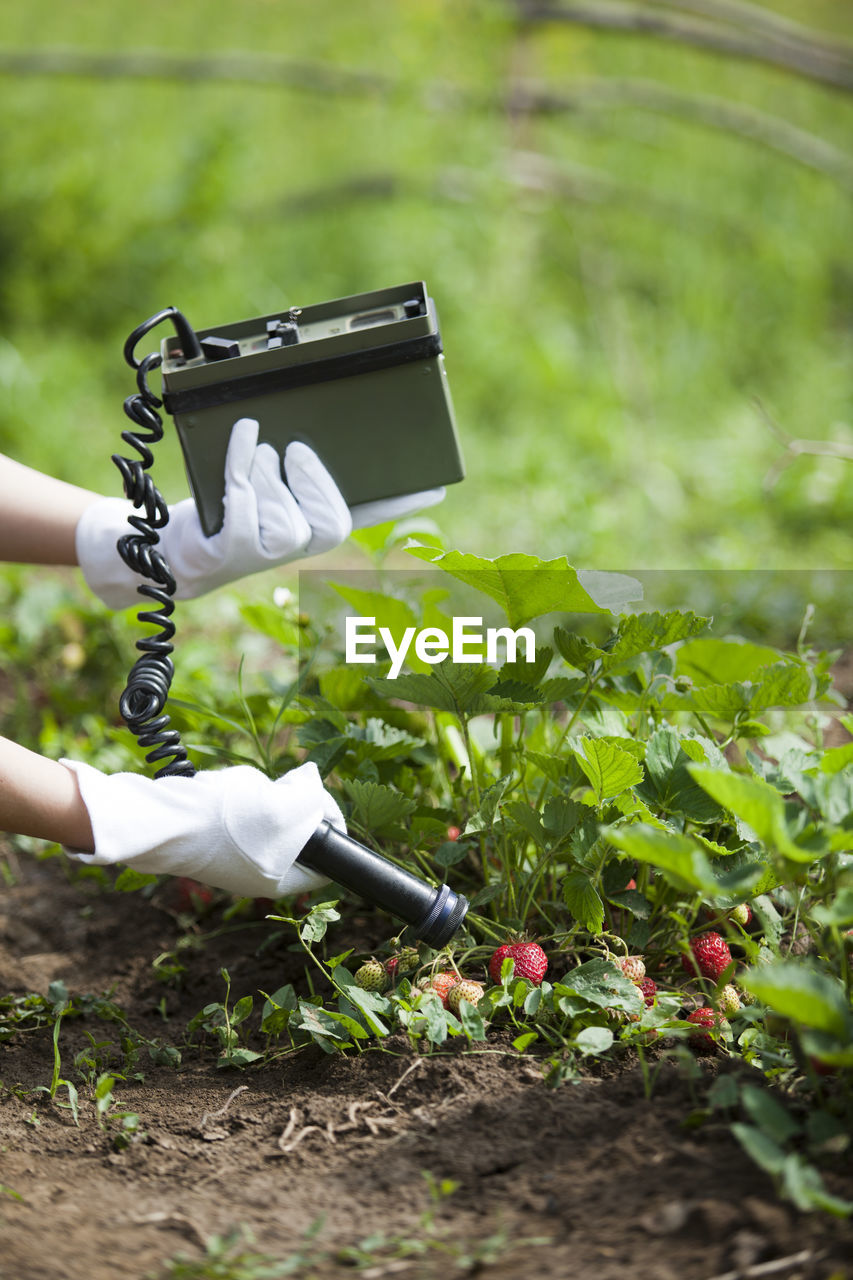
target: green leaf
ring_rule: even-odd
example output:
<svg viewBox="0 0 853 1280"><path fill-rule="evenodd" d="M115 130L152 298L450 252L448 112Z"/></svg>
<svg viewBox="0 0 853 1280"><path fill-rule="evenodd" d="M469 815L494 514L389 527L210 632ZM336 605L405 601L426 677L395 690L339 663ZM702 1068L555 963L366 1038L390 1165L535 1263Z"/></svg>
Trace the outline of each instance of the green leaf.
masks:
<svg viewBox="0 0 853 1280"><path fill-rule="evenodd" d="M614 1040L613 1032L608 1028L596 1026L589 1026L580 1031L574 1041L575 1047L582 1053L586 1055L598 1055L606 1052L612 1047Z"/></svg>
<svg viewBox="0 0 853 1280"><path fill-rule="evenodd" d="M392 520L355 530L350 534L351 540L361 547L370 555L374 555L385 550L395 527L397 521Z"/></svg>
<svg viewBox="0 0 853 1280"><path fill-rule="evenodd" d="M662 649L667 646L694 636L707 629L711 620L688 611L674 611L663 614L657 612L641 613L623 616L619 622L615 642L609 649L602 664L605 671L611 671L641 654Z"/></svg>
<svg viewBox="0 0 853 1280"><path fill-rule="evenodd" d="M483 793L478 811L469 819L464 830L466 835L475 833L485 830L491 830L497 818L500 803L511 782L511 776L507 776L501 778Z"/></svg>
<svg viewBox="0 0 853 1280"><path fill-rule="evenodd" d="M365 728L352 736L351 748L359 761L368 760L379 761L403 759L410 756L416 748L423 745L423 739L414 736L375 717L366 720Z"/></svg>
<svg viewBox="0 0 853 1280"><path fill-rule="evenodd" d="M506 883L503 879L493 883L485 885L476 892L470 901L470 908L479 907L484 905L503 895L506 891Z"/></svg>
<svg viewBox="0 0 853 1280"><path fill-rule="evenodd" d="M757 894L752 901L752 908L768 942L774 947L778 947L784 932L784 922L766 890Z"/></svg>
<svg viewBox="0 0 853 1280"><path fill-rule="evenodd" d="M618 848L628 853L637 860L654 866L668 873L683 887L707 892L714 882L710 865L705 855L694 840L682 834L640 823L624 827L608 828L607 838Z"/></svg>
<svg viewBox="0 0 853 1280"><path fill-rule="evenodd" d="M246 603L240 607L240 615L251 627L272 640L284 648L298 647L302 638L301 629L292 621L287 619L282 610L273 604L262 602Z"/></svg>
<svg viewBox="0 0 853 1280"><path fill-rule="evenodd" d="M328 1011L305 1000L300 1000L297 1013L292 1018L291 1025L296 1029L303 1030L323 1048L328 1052L334 1048L333 1042L338 1042L343 1048L343 1043L349 1043L345 1028Z"/></svg>
<svg viewBox="0 0 853 1280"><path fill-rule="evenodd" d="M380 662L385 660L386 656L378 629L383 628L390 632L395 646L400 646L407 631L417 631L419 620L412 608L407 602L383 592L363 590L347 584L328 582L332 589L352 606L358 617L375 619L372 628L377 638L376 647L376 659ZM414 647L410 645L404 661L413 669L425 673L430 665L418 659L414 652ZM365 644L364 653L370 652Z"/></svg>
<svg viewBox="0 0 853 1280"><path fill-rule="evenodd" d="M542 823L555 845L559 844L569 835L575 831L583 815L588 813L587 809L575 801L566 796L554 796L547 801L542 817Z"/></svg>
<svg viewBox="0 0 853 1280"><path fill-rule="evenodd" d="M463 999L459 1005L459 1017L464 1033L469 1041L476 1042L486 1041L486 1028L482 1017L475 1006L468 1001Z"/></svg>
<svg viewBox="0 0 853 1280"><path fill-rule="evenodd" d="M67 1104L58 1104L70 1110L75 1124L79 1127L79 1099L78 1092L75 1085L71 1082L64 1079L57 1080L57 1085L63 1087L67 1090L69 1100Z"/></svg>
<svg viewBox="0 0 853 1280"><path fill-rule="evenodd" d="M495 600L503 610L511 626L517 627L535 618L552 612L571 613L604 613L621 610L627 602L642 599L642 588L637 581L622 575L578 572L562 557L546 561L530 555L515 553L490 559L454 550L437 554L434 548L412 547L409 553L436 566Z"/></svg>
<svg viewBox="0 0 853 1280"><path fill-rule="evenodd" d="M847 928L853 925L853 887L848 886L839 890L835 898L827 904L820 904L813 907L811 913L814 919L819 923L828 927Z"/></svg>
<svg viewBox="0 0 853 1280"><path fill-rule="evenodd" d="M368 1027L377 1035L381 1037L388 1034L388 1028L378 1015L387 1013L392 1009L388 999L377 992L365 990L357 985L353 975L344 966L337 966L333 972L333 978L337 985L345 990L346 996L360 1011Z"/></svg>
<svg viewBox="0 0 853 1280"><path fill-rule="evenodd" d="M598 661L605 657L605 650L599 648L584 637L560 627L556 627L553 634L554 642L559 653L570 666L582 671L587 671Z"/></svg>
<svg viewBox="0 0 853 1280"><path fill-rule="evenodd" d="M800 1031L800 1039L803 1052L809 1057L813 1057L830 1066L848 1069L853 1068L853 1038L842 1042L835 1037L822 1032L805 1029Z"/></svg>
<svg viewBox="0 0 853 1280"><path fill-rule="evenodd" d="M741 1091L741 1102L750 1119L767 1135L779 1144L783 1144L800 1130L800 1124L795 1121L786 1108L765 1089L749 1084L743 1084Z"/></svg>
<svg viewBox="0 0 853 1280"><path fill-rule="evenodd" d="M100 1103L107 1099L112 1099L112 1090L116 1082L116 1076L106 1073L102 1073L99 1077L96 1083L94 1094L96 1100ZM103 1111L103 1108L98 1107L99 1111Z"/></svg>
<svg viewBox="0 0 853 1280"><path fill-rule="evenodd" d="M319 687L323 699L335 707L343 711L359 710L364 704L367 693L367 687L361 670L344 665L324 670L319 676Z"/></svg>
<svg viewBox="0 0 853 1280"><path fill-rule="evenodd" d="M783 1190L798 1209L805 1212L815 1209L819 1209L839 1217L849 1217L853 1211L853 1203L831 1195L826 1189L818 1170L797 1153L787 1155L782 1172Z"/></svg>
<svg viewBox="0 0 853 1280"><path fill-rule="evenodd" d="M665 725L656 730L648 740L645 758L645 766L648 782L639 788L641 796L667 813L682 815L700 823L715 822L721 815L720 808L698 784L688 770L692 758L685 749L678 731L671 726ZM698 744L691 742L691 749Z"/></svg>
<svg viewBox="0 0 853 1280"><path fill-rule="evenodd" d="M124 892L136 891L149 885L157 883L159 877L154 874L141 873L130 867L125 867L118 876L114 885L115 889Z"/></svg>
<svg viewBox="0 0 853 1280"><path fill-rule="evenodd" d="M714 685L703 687L696 687L688 694L678 696L678 701L681 706L687 706L704 716L729 723L749 713L758 686L748 682L725 685ZM664 705L665 709L669 711L671 699L666 699Z"/></svg>
<svg viewBox="0 0 853 1280"><path fill-rule="evenodd" d="M689 768L691 775L712 798L747 824L761 841L771 850L792 861L803 863L813 863L821 854L797 845L787 827L783 797L760 777L726 772L693 763Z"/></svg>
<svg viewBox="0 0 853 1280"><path fill-rule="evenodd" d="M359 1010L344 997L339 997L337 1010L325 1010L330 1016L339 1022L355 1040L367 1039L372 1031L380 1037L386 1032L378 1028L385 1028L380 1020L376 1019L377 1027L371 1024L365 1025L367 1018L359 1015Z"/></svg>
<svg viewBox="0 0 853 1280"><path fill-rule="evenodd" d="M770 707L799 706L819 698L828 682L817 677L810 667L801 662L782 661L762 670L758 690L751 700L751 711L756 714Z"/></svg>
<svg viewBox="0 0 853 1280"><path fill-rule="evenodd" d="M739 1099L739 1091L736 1079L730 1075L720 1075L715 1080L708 1092L708 1101L712 1109L731 1109L738 1105Z"/></svg>
<svg viewBox="0 0 853 1280"><path fill-rule="evenodd" d="M421 1001L419 1008L425 1017L426 1023L425 1033L429 1042L433 1044L441 1044L447 1039L447 1013L438 995L429 995Z"/></svg>
<svg viewBox="0 0 853 1280"><path fill-rule="evenodd" d="M565 784L571 786L581 778L582 774L574 759L538 751L531 748L525 752L526 763L533 766L549 780L559 786Z"/></svg>
<svg viewBox="0 0 853 1280"><path fill-rule="evenodd" d="M820 695L827 685L825 678L816 675L805 662L782 655L778 650L734 639L722 640L708 637L689 641L678 650L676 657L676 673L691 678L696 687L679 701L705 714L724 720L732 720L737 715L756 715L769 707L801 705Z"/></svg>
<svg viewBox="0 0 853 1280"><path fill-rule="evenodd" d="M531 664L519 657L515 662L506 662L499 668L499 682L501 686L515 682L528 686L536 687L540 684L547 672L553 657L553 651L548 645L537 645L535 659Z"/></svg>
<svg viewBox="0 0 853 1280"><path fill-rule="evenodd" d="M446 868L457 864L466 858L472 846L464 841L447 841L441 844L431 855L433 861L438 867Z"/></svg>
<svg viewBox="0 0 853 1280"><path fill-rule="evenodd" d="M779 650L737 639L721 639L714 637L704 637L691 640L681 646L676 655L676 670L679 675L687 676L698 685L720 684L724 685L760 678L761 670L778 661L781 656Z"/></svg>
<svg viewBox="0 0 853 1280"><path fill-rule="evenodd" d="M523 1005L523 1009L525 1014L530 1017L535 1016L541 1006L543 995L542 988L537 986L528 990L524 998Z"/></svg>
<svg viewBox="0 0 853 1280"><path fill-rule="evenodd" d="M828 822L845 827L848 831L853 825L853 769L840 771L828 774L821 774L817 781L817 791L821 812Z"/></svg>
<svg viewBox="0 0 853 1280"><path fill-rule="evenodd" d="M247 1017L251 1015L253 1007L253 999L252 995L246 995L237 1002L231 1014L230 1020L232 1026L240 1025Z"/></svg>
<svg viewBox="0 0 853 1280"><path fill-rule="evenodd" d="M733 1133L751 1159L766 1172L775 1178L781 1174L785 1160L785 1151L760 1128L734 1121L731 1126Z"/></svg>
<svg viewBox="0 0 853 1280"><path fill-rule="evenodd" d="M632 982L611 962L596 958L568 972L553 988L558 996L578 996L588 1004L603 1008L611 1007L641 1013L644 1007L643 998L637 986Z"/></svg>
<svg viewBox="0 0 853 1280"><path fill-rule="evenodd" d="M390 787L383 784L355 779L343 779L343 788L353 802L355 819L364 829L378 834L386 827L396 824L411 813L416 807L415 801Z"/></svg>
<svg viewBox="0 0 853 1280"><path fill-rule="evenodd" d="M238 1047L225 1049L216 1064L218 1068L232 1066L247 1066L264 1056L259 1052L243 1047Z"/></svg>
<svg viewBox="0 0 853 1280"><path fill-rule="evenodd" d="M519 1035L516 1039L512 1041L512 1047L516 1049L518 1053L523 1053L529 1046L537 1041L539 1037L537 1032L532 1031Z"/></svg>
<svg viewBox="0 0 853 1280"><path fill-rule="evenodd" d="M540 849L544 849L548 838L539 814L529 803L523 800L517 800L506 805L503 811L505 817L509 817L516 826L520 828L523 833L533 839Z"/></svg>
<svg viewBox="0 0 853 1280"><path fill-rule="evenodd" d="M569 873L562 882L563 900L574 918L584 929L597 936L603 928L604 914L604 906L602 900L588 875L579 869Z"/></svg>
<svg viewBox="0 0 853 1280"><path fill-rule="evenodd" d="M70 996L65 982L61 979L56 979L51 981L48 987L48 999L50 1002L53 1014L57 1014L66 1008L70 1001Z"/></svg>
<svg viewBox="0 0 853 1280"><path fill-rule="evenodd" d="M500 698L494 698L491 705L488 699L488 692L497 681L497 672L488 666L454 664L446 661L426 675L415 673L401 676L394 680L381 678L371 679L368 684L382 697L391 698L452 713L458 717L468 716L502 709Z"/></svg>
<svg viewBox="0 0 853 1280"><path fill-rule="evenodd" d="M853 1036L853 1017L849 1009L843 986L840 982L800 961L780 961L747 970L741 977L742 985L759 999L782 1015L807 1027L830 1034L841 1040Z"/></svg>
<svg viewBox="0 0 853 1280"><path fill-rule="evenodd" d="M322 939L325 935L329 924L337 921L341 918L334 903L318 903L311 911L301 928L300 935L309 945Z"/></svg>
<svg viewBox="0 0 853 1280"><path fill-rule="evenodd" d="M591 784L598 804L602 804L604 800L613 798L630 787L642 781L644 775L642 766L632 754L602 739L583 737L572 741L572 753Z"/></svg>
<svg viewBox="0 0 853 1280"><path fill-rule="evenodd" d="M286 984L267 997L261 1013L261 1029L264 1034L279 1035L287 1024L290 1015L298 1006L298 1000L294 987L290 984Z"/></svg>

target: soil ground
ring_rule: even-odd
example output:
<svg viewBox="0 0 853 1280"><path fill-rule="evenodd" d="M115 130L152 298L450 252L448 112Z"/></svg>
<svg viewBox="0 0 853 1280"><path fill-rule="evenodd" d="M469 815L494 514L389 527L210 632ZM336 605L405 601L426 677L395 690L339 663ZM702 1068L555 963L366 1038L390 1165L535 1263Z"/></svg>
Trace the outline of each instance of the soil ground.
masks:
<svg viewBox="0 0 853 1280"><path fill-rule="evenodd" d="M513 1277L593 1277L597 1280L705 1280L768 1275L815 1280L853 1276L853 1226L823 1215L800 1213L776 1199L771 1182L751 1163L716 1116L696 1128L685 1124L703 1093L666 1058L659 1059L650 1099L635 1058L555 1089L545 1086L534 1063L495 1042L489 1052L415 1056L404 1040L385 1051L330 1057L314 1047L244 1071L218 1069L213 1045L188 1049L178 1070L138 1061L145 1079L117 1085L118 1102L138 1113L147 1137L119 1153L98 1124L90 1090L80 1083L80 1123L32 1090L50 1083L54 1056L49 1031L20 1034L0 1050L0 1183L20 1196L0 1195L1 1280L125 1280L164 1276L167 1259L204 1257L205 1241L243 1227L252 1233L249 1249L282 1260L303 1250L307 1259L288 1274L323 1277L354 1273L338 1251L382 1232L387 1240L367 1247L361 1275L441 1278L474 1270L495 1280ZM180 931L165 888L150 901L68 875L62 860L19 860L14 883L0 897L0 991L43 991L58 978L75 994L112 992L133 1026L146 1036L182 1040L188 1019L208 1002L223 998L222 965L232 974L232 998L301 980L302 960L283 935L271 946L268 921L237 922L182 955L187 968L179 988L157 981L151 961L175 947ZM73 1078L73 1057L89 1030L96 1040L118 1039L115 1026L88 1018L64 1022L60 1039L64 1074ZM839 1167L824 1174L831 1192L853 1198L853 1171ZM427 1176L459 1184L435 1204ZM201 926L209 934L223 925L216 910ZM700 1059L705 1076L720 1069L719 1059ZM371 920L347 922L369 938Z"/></svg>

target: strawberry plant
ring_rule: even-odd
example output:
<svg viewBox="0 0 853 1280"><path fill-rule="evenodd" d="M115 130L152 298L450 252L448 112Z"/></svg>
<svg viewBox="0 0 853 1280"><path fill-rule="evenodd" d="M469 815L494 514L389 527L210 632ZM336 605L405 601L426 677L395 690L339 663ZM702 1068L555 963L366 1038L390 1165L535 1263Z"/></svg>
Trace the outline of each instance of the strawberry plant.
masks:
<svg viewBox="0 0 853 1280"><path fill-rule="evenodd" d="M394 958L326 961L316 951L331 920L328 904L311 905L303 922L286 915L326 982L309 1000L290 998L264 1012L264 1031L289 1037L292 1049L311 1040L331 1053L382 1039L396 1029L433 1051L454 1035L477 1043L508 1029L515 1051L538 1055L553 1082L575 1074L587 1057L621 1052L708 1053L745 1061L778 1087L799 1093L820 1088L821 1072L843 1084L853 1067L849 934L853 921L853 721L831 683L832 654L812 651L802 636L792 651L714 633L711 620L688 611L646 611L630 602L631 580L580 575L564 562L509 555L495 561L418 546L413 553L430 564L429 588L402 585L388 569L365 590L363 574L337 585L346 604L385 628L392 650L400 654L404 631L440 622L436 577L473 594L500 608L509 629L536 627L535 659L423 663L414 650L392 679L390 655L365 668L346 663L340 623L303 610L301 669L282 696L251 696L252 740L264 749L255 762L278 769L306 756L316 763L358 838L435 883L447 879L472 902L464 930L445 954L417 953L405 975ZM448 998L461 982L478 998ZM266 613L251 620L273 638Z"/></svg>

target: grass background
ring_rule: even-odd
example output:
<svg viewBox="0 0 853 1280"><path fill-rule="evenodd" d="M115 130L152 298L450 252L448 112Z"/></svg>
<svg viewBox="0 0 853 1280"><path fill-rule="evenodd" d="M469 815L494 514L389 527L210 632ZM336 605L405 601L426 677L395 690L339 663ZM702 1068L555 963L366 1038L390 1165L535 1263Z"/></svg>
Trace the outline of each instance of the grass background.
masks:
<svg viewBox="0 0 853 1280"><path fill-rule="evenodd" d="M134 388L120 351L128 331L154 311L174 303L199 327L422 277L437 301L469 478L450 492L437 517L449 545L491 556L517 549L597 569L843 570L850 565L853 465L839 457L804 457L764 484L784 450L766 424L769 415L786 434L852 446L851 373L853 269L850 264L853 97L781 70L649 38L553 24L523 26L510 0L365 0L356 7L333 0L245 0L237 6L80 0L72 6L2 0L0 194L0 449L62 477L114 494L120 482L109 460L125 424L120 403ZM711 96L720 109L761 112L827 143L839 153L824 173L732 131L693 122L688 104ZM853 39L853 7L819 0L765 6L842 39ZM531 82L577 99L573 110L538 115L513 104L513 90ZM170 500L186 493L177 443L170 431L156 471ZM666 111L613 105L612 92L627 85L678 96ZM68 74L37 72L9 62L9 52L52 53ZM154 55L155 72L131 76L125 60L143 52ZM84 75L71 59L84 51L107 59Z"/></svg>

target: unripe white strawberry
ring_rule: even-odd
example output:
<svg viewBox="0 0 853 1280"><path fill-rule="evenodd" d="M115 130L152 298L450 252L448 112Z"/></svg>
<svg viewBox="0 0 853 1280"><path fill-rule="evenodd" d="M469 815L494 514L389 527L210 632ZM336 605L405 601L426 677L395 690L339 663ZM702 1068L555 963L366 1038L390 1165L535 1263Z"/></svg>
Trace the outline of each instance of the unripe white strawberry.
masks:
<svg viewBox="0 0 853 1280"><path fill-rule="evenodd" d="M462 979L453 986L447 996L447 1007L458 1016L461 1002L466 1001L476 1008L484 993L484 988L482 984L472 980Z"/></svg>
<svg viewBox="0 0 853 1280"><path fill-rule="evenodd" d="M616 964L620 967L625 976L638 986L642 985L646 972L643 957L638 955L621 957L616 960Z"/></svg>
<svg viewBox="0 0 853 1280"><path fill-rule="evenodd" d="M719 995L718 1002L719 1010L727 1016L731 1016L740 1010L741 1006L741 1001L739 993L736 987L732 984L726 984L722 989Z"/></svg>
<svg viewBox="0 0 853 1280"><path fill-rule="evenodd" d="M729 914L730 919L742 926L745 927L751 922L753 915L751 908L747 903L741 903L732 910Z"/></svg>
<svg viewBox="0 0 853 1280"><path fill-rule="evenodd" d="M363 964L356 972L354 976L355 982L361 989L381 992L387 987L389 979L384 966L379 960L371 959Z"/></svg>

